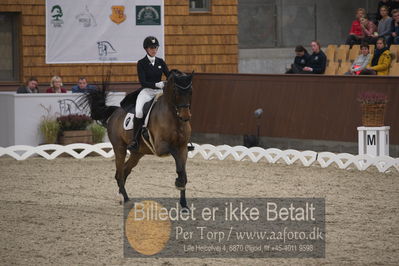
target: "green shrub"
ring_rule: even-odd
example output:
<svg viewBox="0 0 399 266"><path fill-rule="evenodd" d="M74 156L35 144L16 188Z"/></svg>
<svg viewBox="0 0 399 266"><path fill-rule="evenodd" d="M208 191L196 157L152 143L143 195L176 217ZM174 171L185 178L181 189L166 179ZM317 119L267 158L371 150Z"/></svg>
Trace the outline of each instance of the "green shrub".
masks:
<svg viewBox="0 0 399 266"><path fill-rule="evenodd" d="M99 143L103 142L103 139L105 135L106 131L106 129L102 126L96 123L94 123L89 126L89 129L92 133L93 142L95 143Z"/></svg>
<svg viewBox="0 0 399 266"><path fill-rule="evenodd" d="M50 144L54 144L57 142L57 138L59 133L60 128L60 124L54 119L50 119L44 118L46 119L43 119L39 126L40 132L42 133L45 143Z"/></svg>
<svg viewBox="0 0 399 266"><path fill-rule="evenodd" d="M45 110L46 114L42 116L42 120L39 125L39 130L42 135L45 142L45 143L49 144L53 144L57 143L57 139L60 131L60 125L55 117L56 116L51 114L51 106L48 107L48 108L41 104L39 105Z"/></svg>

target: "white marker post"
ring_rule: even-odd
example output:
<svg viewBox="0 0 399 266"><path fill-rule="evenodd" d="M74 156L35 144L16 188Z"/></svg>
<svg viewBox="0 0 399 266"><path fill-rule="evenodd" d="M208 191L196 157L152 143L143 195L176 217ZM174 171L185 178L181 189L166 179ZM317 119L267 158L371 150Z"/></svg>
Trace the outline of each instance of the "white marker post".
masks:
<svg viewBox="0 0 399 266"><path fill-rule="evenodd" d="M389 156L389 134L390 126L384 126L382 127L358 127L358 147L359 155L367 154L373 156L382 156L384 155Z"/></svg>

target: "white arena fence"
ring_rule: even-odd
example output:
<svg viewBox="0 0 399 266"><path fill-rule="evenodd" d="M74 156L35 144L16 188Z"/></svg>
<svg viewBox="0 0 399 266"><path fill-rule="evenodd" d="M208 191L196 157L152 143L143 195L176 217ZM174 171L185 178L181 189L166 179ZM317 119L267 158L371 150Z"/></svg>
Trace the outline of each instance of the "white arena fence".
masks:
<svg viewBox="0 0 399 266"><path fill-rule="evenodd" d="M279 162L291 165L297 162L307 167L313 165L319 165L324 168L334 165L341 169L356 169L363 171L373 166L377 168L379 172L388 172L393 168L399 172L399 158L394 158L387 156L383 156L375 157L367 155L354 155L346 153L336 154L329 152L299 151L290 149L288 150L282 150L273 148L265 149L258 147L249 148L242 146L236 146L232 147L227 145L215 146L208 144L201 145L193 144L196 147L194 151L189 152L189 159L197 156L201 156L206 160L218 159L223 160L230 158L239 161L248 160L255 162L265 161L273 164ZM17 160L24 160L32 156L38 155L50 160L57 158L61 154L66 153L77 159L82 159L91 153L95 153L106 158L112 158L114 154L111 143L101 143L92 145L90 144L76 143L64 146L55 144L40 145L35 147L23 145L17 145L4 148L0 146L0 157L7 155Z"/></svg>

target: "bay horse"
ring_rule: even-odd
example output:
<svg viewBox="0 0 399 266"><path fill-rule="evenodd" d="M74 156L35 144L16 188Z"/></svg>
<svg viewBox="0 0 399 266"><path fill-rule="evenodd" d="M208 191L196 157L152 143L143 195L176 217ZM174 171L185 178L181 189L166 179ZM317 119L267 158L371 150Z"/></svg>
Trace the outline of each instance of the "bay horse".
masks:
<svg viewBox="0 0 399 266"><path fill-rule="evenodd" d="M191 134L191 127L190 123L191 113L190 109L192 93L192 81L193 73L187 74L181 72L177 70L171 70L166 83L163 93L152 108L148 122L147 129L152 137L153 151L144 143L142 135L140 139L138 151L131 152L130 157L126 161L127 149L127 145L132 142L133 135L132 130L124 130L123 123L127 113L123 108L116 106L107 106L106 103L108 92L107 88L109 83L103 83L102 88L86 93L80 101L80 105L85 108L90 107L90 114L93 119L101 122L107 129L108 136L113 147L115 158L116 169L115 178L119 188L119 192L123 197L125 202L130 201L125 188L126 179L133 169L144 155L152 155L161 156L172 155L175 161L176 167L176 171L178 176L175 181L175 186L180 192L180 204L183 208L187 208L187 203L185 193L185 187L187 182L186 165L188 154L188 144Z"/></svg>

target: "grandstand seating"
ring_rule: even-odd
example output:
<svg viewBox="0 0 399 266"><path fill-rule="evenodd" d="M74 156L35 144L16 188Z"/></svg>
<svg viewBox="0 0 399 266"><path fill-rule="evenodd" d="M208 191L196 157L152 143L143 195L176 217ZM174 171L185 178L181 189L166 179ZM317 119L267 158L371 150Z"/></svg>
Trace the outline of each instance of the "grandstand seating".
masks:
<svg viewBox="0 0 399 266"><path fill-rule="evenodd" d="M350 62L341 62L341 63L337 71L337 75L343 75L350 70L352 63Z"/></svg>
<svg viewBox="0 0 399 266"><path fill-rule="evenodd" d="M335 52L337 48L337 45L328 45L326 51L326 53L327 61L330 62L334 61L335 57Z"/></svg>
<svg viewBox="0 0 399 266"><path fill-rule="evenodd" d="M342 62L347 62L348 58L349 50L349 45L340 45L338 49L337 49L335 61Z"/></svg>
<svg viewBox="0 0 399 266"><path fill-rule="evenodd" d="M349 52L349 61L353 62L359 55L360 53L360 45L353 45Z"/></svg>
<svg viewBox="0 0 399 266"><path fill-rule="evenodd" d="M392 64L390 69L389 76L399 76L399 63L397 62L393 64Z"/></svg>
<svg viewBox="0 0 399 266"><path fill-rule="evenodd" d="M330 61L329 61L324 74L327 75L336 75L337 70L339 65L338 62Z"/></svg>
<svg viewBox="0 0 399 266"><path fill-rule="evenodd" d="M393 45L395 44L391 45L390 50L392 56L392 60L391 67L394 63L399 62L399 45Z"/></svg>
<svg viewBox="0 0 399 266"><path fill-rule="evenodd" d="M349 71L351 65L360 53L360 45L355 45L350 49L348 45L341 45L339 46L330 44L332 45L328 45L325 51L327 59L327 66L324 75L342 75ZM399 76L399 45L391 45L390 49L392 57L392 61L389 76ZM370 54L374 55L375 46L373 45L369 45Z"/></svg>

